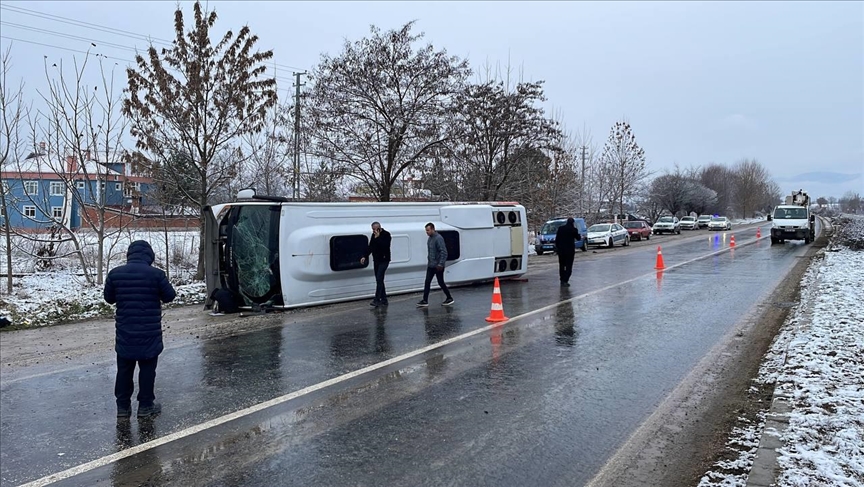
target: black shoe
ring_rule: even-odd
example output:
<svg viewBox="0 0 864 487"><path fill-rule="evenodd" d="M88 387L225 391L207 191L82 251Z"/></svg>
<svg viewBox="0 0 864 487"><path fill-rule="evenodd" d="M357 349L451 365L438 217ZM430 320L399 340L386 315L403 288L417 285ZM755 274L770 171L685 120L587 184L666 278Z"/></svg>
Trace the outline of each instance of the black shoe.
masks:
<svg viewBox="0 0 864 487"><path fill-rule="evenodd" d="M117 412L117 418L130 418L131 416L132 411L131 410L131 406L127 407L118 407Z"/></svg>
<svg viewBox="0 0 864 487"><path fill-rule="evenodd" d="M374 300L369 303L370 308L371 307L375 307L379 306L380 303L376 300Z"/></svg>
<svg viewBox="0 0 864 487"><path fill-rule="evenodd" d="M561 281L561 287L570 287L570 286L569 282Z"/></svg>
<svg viewBox="0 0 864 487"><path fill-rule="evenodd" d="M161 403L155 403L149 407L141 407L139 406L137 414L138 418L148 417L158 415L161 411Z"/></svg>
<svg viewBox="0 0 864 487"><path fill-rule="evenodd" d="M443 306L452 306L455 302L453 298L452 297L445 299L442 303Z"/></svg>
<svg viewBox="0 0 864 487"><path fill-rule="evenodd" d="M426 300L422 300L418 302L416 306L419 308L424 308L429 306L427 301Z"/></svg>
<svg viewBox="0 0 864 487"><path fill-rule="evenodd" d="M388 306L389 304L389 302L387 301L382 301L378 303L378 306Z"/></svg>

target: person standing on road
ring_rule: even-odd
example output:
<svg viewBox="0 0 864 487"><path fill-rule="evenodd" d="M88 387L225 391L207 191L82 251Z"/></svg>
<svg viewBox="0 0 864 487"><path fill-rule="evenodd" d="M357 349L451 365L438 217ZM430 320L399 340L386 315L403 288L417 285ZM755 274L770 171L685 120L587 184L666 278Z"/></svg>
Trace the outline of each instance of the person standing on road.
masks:
<svg viewBox="0 0 864 487"><path fill-rule="evenodd" d="M374 300L370 303L370 307L385 306L389 305L384 282L384 277L391 259L391 237L390 233L381 227L380 223L376 221L371 224L372 234L364 257L360 259L361 264L365 265L366 261L370 254L372 255L374 272L376 283L376 291Z"/></svg>
<svg viewBox="0 0 864 487"><path fill-rule="evenodd" d="M155 256L150 244L142 239L131 243L127 251L127 263L110 270L105 282L104 298L107 303L116 304L115 323L116 334L115 349L118 367L115 384L115 394L118 419L131 417L131 398L134 388L134 375L136 363L139 369L138 379L139 387L137 417L148 417L161 413L161 405L155 402L154 384L158 357L163 350L161 319L162 315L161 304L173 301L177 294L163 271L152 266Z"/></svg>
<svg viewBox="0 0 864 487"><path fill-rule="evenodd" d="M430 222L425 225L426 233L428 237L427 242L428 257L427 258L427 270L425 278L423 299L417 303L417 307L428 307L428 298L430 293L432 277L435 276L439 285L446 297L442 304L444 306L450 306L455 303L444 281L443 272L448 255L444 239L440 234L436 232L434 224Z"/></svg>
<svg viewBox="0 0 864 487"><path fill-rule="evenodd" d="M572 274L572 270L575 254L575 243L582 238L574 225L575 221L573 218L568 218L565 224L558 228L556 235L555 244L559 262L559 276L562 287L570 287L569 280Z"/></svg>

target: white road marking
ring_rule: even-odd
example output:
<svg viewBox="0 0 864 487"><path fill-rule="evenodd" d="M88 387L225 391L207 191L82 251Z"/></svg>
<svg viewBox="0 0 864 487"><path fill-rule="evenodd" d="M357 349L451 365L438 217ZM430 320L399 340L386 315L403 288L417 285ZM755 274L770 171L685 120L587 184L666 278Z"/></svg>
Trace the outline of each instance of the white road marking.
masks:
<svg viewBox="0 0 864 487"><path fill-rule="evenodd" d="M666 267L663 271L654 271L561 301L511 318L507 321L486 326L404 354L304 388L299 390L199 424L165 436L38 479L22 485L19 487L39 487L76 476L138 454L255 413L287 402L303 396L369 373L486 332L510 322L522 319L551 310L565 303L569 303L625 285L650 276L733 250L734 248L726 248ZM756 239L738 244L735 249L757 243Z"/></svg>

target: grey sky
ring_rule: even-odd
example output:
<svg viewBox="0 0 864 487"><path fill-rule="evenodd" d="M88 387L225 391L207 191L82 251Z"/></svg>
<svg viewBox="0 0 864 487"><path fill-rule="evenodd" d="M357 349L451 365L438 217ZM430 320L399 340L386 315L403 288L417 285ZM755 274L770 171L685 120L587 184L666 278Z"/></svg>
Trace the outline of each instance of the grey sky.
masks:
<svg viewBox="0 0 864 487"><path fill-rule="evenodd" d="M467 57L477 72L486 63L512 64L527 79L546 79L547 108L557 110L571 131L589 128L595 143L602 144L616 118L628 118L654 172L673 167L735 162L745 157L755 158L767 166L784 191L804 187L813 195L842 195L847 189L864 193L864 2L491 2L221 2L208 3L218 12L217 33L247 24L260 36L260 47L275 49L275 62L309 70L323 52L338 53L345 38L355 40L367 34L370 23L389 30L415 18L429 41L455 55ZM169 40L172 36L174 2L2 2L2 3ZM71 58L73 53L15 41L13 77L24 77L32 88L44 86L42 56ZM146 47L145 42L3 10L2 20L129 46ZM27 31L4 24L1 35L83 50L87 43ZM131 60L133 53L103 46L95 51ZM277 71L280 77L291 78L291 69ZM181 2L185 12L191 12L191 2ZM287 91L291 84L279 81Z"/></svg>

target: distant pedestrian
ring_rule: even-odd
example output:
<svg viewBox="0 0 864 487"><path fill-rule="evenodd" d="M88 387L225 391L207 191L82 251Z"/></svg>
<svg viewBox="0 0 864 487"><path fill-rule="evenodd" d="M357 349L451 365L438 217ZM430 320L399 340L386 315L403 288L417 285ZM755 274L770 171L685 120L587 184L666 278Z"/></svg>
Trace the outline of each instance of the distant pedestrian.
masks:
<svg viewBox="0 0 864 487"><path fill-rule="evenodd" d="M107 303L117 305L115 316L116 339L115 346L118 367L115 384L115 394L118 418L128 418L131 414L131 398L134 388L134 375L136 364L139 368L138 381L138 417L148 417L161 412L161 405L155 402L154 384L158 357L163 350L161 322L161 304L173 301L176 293L163 271L152 266L155 259L154 253L149 243L142 240L131 242L127 252L127 263L110 270L105 283L104 298Z"/></svg>
<svg viewBox="0 0 864 487"><path fill-rule="evenodd" d="M389 305L384 282L385 274L391 260L391 236L389 232L382 228L379 222L371 223L372 233L365 255L360 260L361 264L365 264L367 259L371 253L373 260L373 265L376 282L376 291L374 300L370 303L370 307L385 306Z"/></svg>
<svg viewBox="0 0 864 487"><path fill-rule="evenodd" d="M428 300L433 276L437 278L437 282L444 293L446 298L441 305L448 306L454 305L454 301L444 281L443 272L448 255L444 239L440 234L436 232L434 224L430 222L425 225L426 233L428 237L427 242L428 257L427 258L427 270L425 278L423 299L417 303L417 307L428 307Z"/></svg>
<svg viewBox="0 0 864 487"><path fill-rule="evenodd" d="M556 235L555 244L559 262L559 276L562 287L570 287L569 280L572 274L572 267L574 262L576 241L582 239L574 224L575 220L572 218L568 218L565 224L558 228Z"/></svg>

